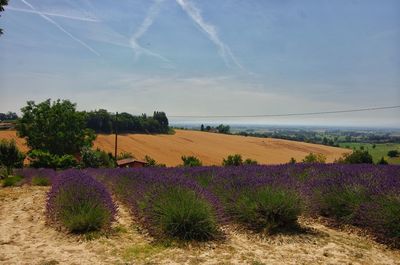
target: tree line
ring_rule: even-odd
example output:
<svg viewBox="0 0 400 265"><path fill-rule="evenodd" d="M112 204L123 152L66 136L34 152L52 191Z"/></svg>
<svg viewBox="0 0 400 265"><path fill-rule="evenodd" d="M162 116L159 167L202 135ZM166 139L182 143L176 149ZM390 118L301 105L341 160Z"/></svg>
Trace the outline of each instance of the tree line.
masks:
<svg viewBox="0 0 400 265"><path fill-rule="evenodd" d="M169 122L165 112L154 111L153 116L147 116L145 113L139 116L135 116L125 112L119 113L117 116L115 113L111 113L104 109L94 111L84 112L86 121L86 127L93 130L97 133L112 133L116 128L119 133L150 133L167 134L170 130L169 126Z"/></svg>
<svg viewBox="0 0 400 265"><path fill-rule="evenodd" d="M18 119L18 117L16 113L14 112L9 112L5 113L0 113L0 121L16 121L14 120Z"/></svg>

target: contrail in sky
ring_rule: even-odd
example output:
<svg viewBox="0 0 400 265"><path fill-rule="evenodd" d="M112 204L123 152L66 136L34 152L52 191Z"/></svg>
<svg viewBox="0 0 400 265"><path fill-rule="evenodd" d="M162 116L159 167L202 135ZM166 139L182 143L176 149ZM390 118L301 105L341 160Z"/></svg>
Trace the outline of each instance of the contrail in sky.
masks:
<svg viewBox="0 0 400 265"><path fill-rule="evenodd" d="M136 59L140 54L144 53L150 56L156 57L166 62L169 62L169 60L159 54L142 47L138 42L139 40L145 33L153 23L154 20L158 14L160 10L161 4L164 0L156 0L155 2L150 8L145 18L142 23L137 30L133 35L130 40L131 48L135 51Z"/></svg>
<svg viewBox="0 0 400 265"><path fill-rule="evenodd" d="M100 54L95 50L87 44L81 40L70 33L66 30L60 25L48 16L37 10L35 7L25 0L21 0L24 4L31 8L32 10L37 12L37 14L47 21L55 26L60 30L70 37L72 39L79 43L93 53L98 56L100 56Z"/></svg>
<svg viewBox="0 0 400 265"><path fill-rule="evenodd" d="M56 17L66 18L69 19L82 21L93 22L99 22L99 20L94 18L86 17L72 16L64 14L56 13L41 11L41 12L34 10L30 9L18 8L10 6L8 6L4 7L8 10L16 11L20 12L38 14L38 15L42 14L47 16Z"/></svg>
<svg viewBox="0 0 400 265"><path fill-rule="evenodd" d="M228 58L238 67L243 70L244 68L233 54L228 46L220 40L216 28L212 24L205 22L203 18L199 9L187 0L175 0L187 14L196 24L217 47L219 53L227 65L229 65L229 61Z"/></svg>

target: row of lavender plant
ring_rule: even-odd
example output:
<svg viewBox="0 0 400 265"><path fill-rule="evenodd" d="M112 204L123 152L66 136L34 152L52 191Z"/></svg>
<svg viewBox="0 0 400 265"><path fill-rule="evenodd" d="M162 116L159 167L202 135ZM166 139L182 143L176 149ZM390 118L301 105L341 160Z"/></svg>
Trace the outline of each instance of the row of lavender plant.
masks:
<svg viewBox="0 0 400 265"><path fill-rule="evenodd" d="M214 208L215 221L223 224L229 221L241 223L251 229L271 231L282 228L295 227L297 219L301 214L326 216L338 222L361 226L369 229L375 233L381 238L390 239L394 245L398 245L400 237L400 166L348 165L297 164L296 165L262 166L178 168L162 169L129 169L95 170L90 173L105 178L120 197L129 205L136 216L140 217L144 225L151 231L159 233L154 216L161 213L155 213L153 206L159 197L165 199L162 194L171 189L181 188L192 191Z"/></svg>
<svg viewBox="0 0 400 265"><path fill-rule="evenodd" d="M381 239L389 240L395 246L400 246L400 167L396 166L317 164L298 164L294 165L262 166L218 167L118 169L89 169L83 174L93 176L110 187L120 200L127 204L136 218L153 234L159 236L169 236L185 239L198 239L203 240L215 237L218 233L218 226L230 222L240 223L253 230L271 232L283 228L296 227L297 219L300 215L325 216L339 223L351 224L367 228L373 232ZM48 170L47 174L53 178L55 173ZM35 172L26 172L27 176L35 176ZM65 172L64 177L73 173Z"/></svg>
<svg viewBox="0 0 400 265"><path fill-rule="evenodd" d="M208 240L214 238L219 235L218 224L223 223L222 208L217 197L207 189L203 187L193 178L187 176L185 170L155 168L151 169L119 169L97 170L86 170L91 174L102 180L113 189L119 199L129 206L134 215L153 236L158 237L170 237L182 240Z"/></svg>

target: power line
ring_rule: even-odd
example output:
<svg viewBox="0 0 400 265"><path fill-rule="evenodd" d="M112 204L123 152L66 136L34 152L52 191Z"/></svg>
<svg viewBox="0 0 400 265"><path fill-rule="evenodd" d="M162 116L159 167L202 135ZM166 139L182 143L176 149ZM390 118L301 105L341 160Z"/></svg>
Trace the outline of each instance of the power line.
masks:
<svg viewBox="0 0 400 265"><path fill-rule="evenodd" d="M361 112L381 110L390 109L395 109L400 108L400 104L395 106L390 106L374 107L355 109L340 110L328 111L311 112L299 113L274 114L270 114L248 115L168 115L169 117L180 118L245 118L268 117L280 117L299 116L303 116L320 115L329 114L346 113Z"/></svg>

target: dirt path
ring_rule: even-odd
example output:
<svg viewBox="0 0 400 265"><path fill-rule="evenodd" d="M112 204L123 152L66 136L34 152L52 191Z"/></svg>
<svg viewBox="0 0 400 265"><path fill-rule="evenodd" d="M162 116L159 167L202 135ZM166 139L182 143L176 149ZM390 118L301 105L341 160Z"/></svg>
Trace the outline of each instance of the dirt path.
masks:
<svg viewBox="0 0 400 265"><path fill-rule="evenodd" d="M199 246L176 247L151 243L150 238L139 231L138 227L131 219L128 212L124 207L120 206L119 218L112 235L104 236L88 241L76 236L65 234L45 225L44 209L46 193L49 188L31 187L26 186L17 188L0 188L0 264L119 264L296 264L400 264L400 251L389 250L371 240L348 233L334 230L312 221L302 220L302 224L309 228L309 232L296 235L281 235L265 238L238 231L230 227L225 228L227 236L225 242L203 244Z"/></svg>

